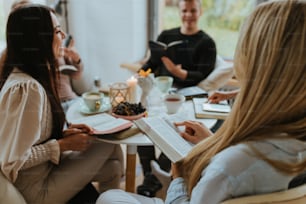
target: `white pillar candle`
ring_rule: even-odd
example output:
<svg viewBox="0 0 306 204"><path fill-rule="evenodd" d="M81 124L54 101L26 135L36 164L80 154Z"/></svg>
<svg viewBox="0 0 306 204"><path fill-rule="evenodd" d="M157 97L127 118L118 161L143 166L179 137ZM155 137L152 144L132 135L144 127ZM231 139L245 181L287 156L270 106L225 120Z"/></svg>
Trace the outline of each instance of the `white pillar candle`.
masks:
<svg viewBox="0 0 306 204"><path fill-rule="evenodd" d="M136 78L133 76L127 80L127 83L129 87L129 102L132 103L137 103L137 85L138 81L137 78Z"/></svg>

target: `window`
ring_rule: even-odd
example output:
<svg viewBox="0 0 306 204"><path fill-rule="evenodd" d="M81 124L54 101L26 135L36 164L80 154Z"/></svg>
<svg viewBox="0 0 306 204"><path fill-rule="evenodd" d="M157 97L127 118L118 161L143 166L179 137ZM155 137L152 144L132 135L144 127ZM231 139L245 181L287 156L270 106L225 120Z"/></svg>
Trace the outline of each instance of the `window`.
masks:
<svg viewBox="0 0 306 204"><path fill-rule="evenodd" d="M234 55L234 52L239 35L239 31L240 27L245 19L254 9L258 2L257 0L202 0L203 14L199 21L199 27L207 33L215 40L217 47L217 51L219 55L227 59L232 59ZM180 20L177 5L178 0L165 0L165 6L162 13L162 30L176 27L180 26Z"/></svg>

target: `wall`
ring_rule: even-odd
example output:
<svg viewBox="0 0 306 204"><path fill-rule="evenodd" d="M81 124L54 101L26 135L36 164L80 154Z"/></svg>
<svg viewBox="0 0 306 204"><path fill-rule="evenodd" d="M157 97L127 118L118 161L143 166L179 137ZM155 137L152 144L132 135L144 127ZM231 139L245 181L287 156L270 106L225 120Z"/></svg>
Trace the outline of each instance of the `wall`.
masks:
<svg viewBox="0 0 306 204"><path fill-rule="evenodd" d="M133 62L142 58L146 52L147 40L146 27L147 29L147 0L142 0L70 0L68 3L68 16L70 33L74 36L76 42L76 46L80 53L85 64L86 74L101 77L102 84L125 81L133 74L127 70L120 68L120 63L125 62Z"/></svg>

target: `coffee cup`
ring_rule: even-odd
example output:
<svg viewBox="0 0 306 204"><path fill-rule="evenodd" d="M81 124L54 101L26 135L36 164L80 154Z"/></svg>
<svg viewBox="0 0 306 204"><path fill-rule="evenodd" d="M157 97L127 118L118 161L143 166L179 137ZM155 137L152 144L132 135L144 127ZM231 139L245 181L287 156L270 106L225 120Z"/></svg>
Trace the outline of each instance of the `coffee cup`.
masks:
<svg viewBox="0 0 306 204"><path fill-rule="evenodd" d="M82 97L85 104L90 111L96 111L100 110L101 107L103 102L103 98L104 94L103 93L91 91L92 92L86 92L82 94Z"/></svg>
<svg viewBox="0 0 306 204"><path fill-rule="evenodd" d="M167 111L169 114L173 114L177 112L185 101L185 96L178 94L167 94L164 98L164 103L167 109Z"/></svg>

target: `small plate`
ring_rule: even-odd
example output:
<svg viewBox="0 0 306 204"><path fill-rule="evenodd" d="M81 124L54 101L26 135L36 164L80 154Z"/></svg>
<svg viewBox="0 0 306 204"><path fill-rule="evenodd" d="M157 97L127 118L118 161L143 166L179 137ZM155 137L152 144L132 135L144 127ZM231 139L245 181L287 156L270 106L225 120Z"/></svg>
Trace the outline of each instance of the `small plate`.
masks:
<svg viewBox="0 0 306 204"><path fill-rule="evenodd" d="M108 102L107 104L103 104L100 108L99 110L95 111L91 111L85 104L81 104L80 112L84 114L89 115L100 113L110 110L111 106Z"/></svg>
<svg viewBox="0 0 306 204"><path fill-rule="evenodd" d="M146 111L137 115L128 116L124 115L118 115L114 113L112 113L113 116L117 118L121 118L126 120L130 120L130 121L139 119L146 116L147 112Z"/></svg>

